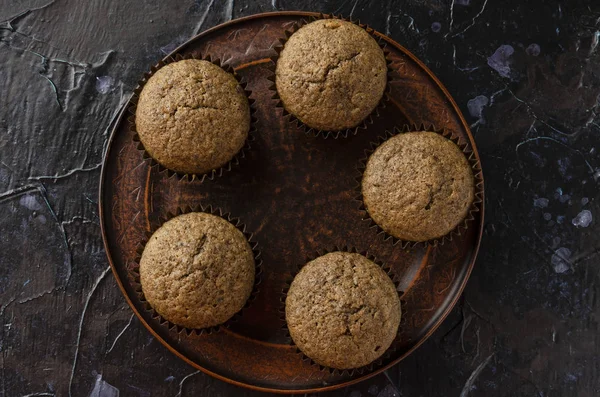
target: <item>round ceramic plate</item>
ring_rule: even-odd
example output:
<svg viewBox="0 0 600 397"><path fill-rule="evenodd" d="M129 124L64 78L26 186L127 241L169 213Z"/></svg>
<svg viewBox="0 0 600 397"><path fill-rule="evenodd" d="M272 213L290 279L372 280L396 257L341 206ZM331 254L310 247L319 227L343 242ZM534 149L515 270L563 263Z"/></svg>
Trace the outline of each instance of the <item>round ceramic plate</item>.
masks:
<svg viewBox="0 0 600 397"><path fill-rule="evenodd" d="M371 143L396 125L429 123L454 133L464 143L469 143L478 161L474 142L464 118L448 92L428 69L408 51L390 39L375 32L386 41L394 77L388 104L369 127L348 138L326 139L305 133L283 116L270 89L270 59L275 53L273 49L293 24L316 14L304 12L274 12L235 20L205 31L178 48L173 54L208 54L230 64L246 80L256 102L257 131L255 140L241 163L213 180L181 181L149 165L140 152L129 128L127 104L123 110L110 138L101 175L100 196L101 224L106 251L119 286L132 309L149 331L175 354L198 369L225 381L255 389L287 393L323 391L346 386L374 375L402 360L423 342L440 324L455 304L471 272L481 239L483 203L466 232L440 246L422 245L407 249L386 240L364 220L357 201L356 179L360 162ZM179 207L211 205L240 218L259 245L263 261L262 283L255 301L232 326L212 334L190 335L160 324L138 299L128 274L136 259L136 250L153 223L168 212L176 212ZM282 290L295 270L317 251L346 246L371 253L380 261L390 266L399 283L405 312L396 348L381 362L368 371L347 373L331 373L304 360L289 343L281 322Z"/></svg>

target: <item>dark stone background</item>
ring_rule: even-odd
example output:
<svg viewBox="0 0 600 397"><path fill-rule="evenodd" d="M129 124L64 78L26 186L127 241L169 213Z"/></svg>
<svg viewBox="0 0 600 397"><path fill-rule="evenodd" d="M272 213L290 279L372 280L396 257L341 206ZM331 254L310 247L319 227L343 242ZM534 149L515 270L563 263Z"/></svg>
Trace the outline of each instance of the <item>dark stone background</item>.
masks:
<svg viewBox="0 0 600 397"><path fill-rule="evenodd" d="M600 134L600 3L596 1L491 0L323 1L94 1L60 0L0 1L0 396L115 396L117 388L122 396L260 396L199 374L152 338L130 311L110 273L100 237L97 191L103 149L112 121L144 70L195 33L230 19L265 11L298 9L337 13L358 18L392 37L422 59L446 85L469 120L480 151L486 179L486 221L484 238L476 267L462 299L445 323L417 352L384 374L331 396L596 396L600 395L599 270L599 217Z"/></svg>

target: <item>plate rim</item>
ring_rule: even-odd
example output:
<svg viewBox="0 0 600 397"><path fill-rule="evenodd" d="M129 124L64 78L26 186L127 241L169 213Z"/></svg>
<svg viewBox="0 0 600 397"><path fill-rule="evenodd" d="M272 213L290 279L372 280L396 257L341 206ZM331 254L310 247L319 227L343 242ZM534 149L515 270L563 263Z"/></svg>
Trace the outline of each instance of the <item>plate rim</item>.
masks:
<svg viewBox="0 0 600 397"><path fill-rule="evenodd" d="M455 100L447 89L431 70L418 58L410 51L388 36L374 29L374 34L381 38L407 56L421 68L441 90L458 116L461 123L467 134L473 153L480 165L482 182L481 201L479 210L480 224L470 262L464 278L453 298L435 323L425 335L403 354L391 362L371 372L338 384L306 389L282 389L255 385L238 381L216 373L197 364L178 351L163 339L144 319L131 300L120 278L109 250L106 232L103 195L106 175L107 157L119 127L128 110L131 97L123 104L118 116L114 119L110 134L103 154L98 193L98 206L103 246L113 274L121 293L137 318L152 335L156 339L172 353L194 368L204 373L227 383L253 390L282 394L304 394L330 391L356 384L378 375L399 363L423 344L439 327L446 319L462 295L473 270L478 254L483 234L485 207L485 181L480 157L471 130ZM203 31L187 40L163 58L163 60L179 52L190 43L223 28L250 20L282 16L317 17L326 13L304 11L273 11L250 15L225 22Z"/></svg>

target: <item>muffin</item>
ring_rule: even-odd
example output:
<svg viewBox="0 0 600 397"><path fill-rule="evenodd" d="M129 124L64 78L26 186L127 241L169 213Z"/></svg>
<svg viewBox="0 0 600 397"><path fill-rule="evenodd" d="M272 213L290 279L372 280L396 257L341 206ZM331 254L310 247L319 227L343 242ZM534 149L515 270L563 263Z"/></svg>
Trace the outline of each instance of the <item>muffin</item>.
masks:
<svg viewBox="0 0 600 397"><path fill-rule="evenodd" d="M358 368L369 364L381 356L389 347L396 336L401 316L401 308L399 298L393 282L379 266L360 254L344 252L331 252L306 264L294 279L287 294L285 310L286 319L290 334L294 342L300 350L318 364L332 368L341 369Z"/></svg>
<svg viewBox="0 0 600 397"><path fill-rule="evenodd" d="M441 135L434 132L422 131L403 133L393 136L378 147L368 160L362 179L362 194L366 210L375 223L387 233L399 239L420 242L439 238L449 233L465 219L474 199L474 180L472 168L464 154L456 144Z"/></svg>
<svg viewBox="0 0 600 397"><path fill-rule="evenodd" d="M140 93L136 111L136 129L144 148L151 157L166 168L182 174L203 174L226 165L243 147L248 136L251 120L249 104L246 94L234 76L209 61L192 59L187 59L165 65L150 77Z"/></svg>
<svg viewBox="0 0 600 397"><path fill-rule="evenodd" d="M255 265L253 252L244 234L229 222L217 216L205 213L193 212L178 216L164 223L151 237L145 246L139 266L140 281L145 298L155 311L168 321L183 327L199 329L222 324L243 308L252 291L255 277Z"/></svg>
<svg viewBox="0 0 600 397"><path fill-rule="evenodd" d="M279 56L276 66L276 88L285 109L309 127L325 131L335 131L356 127L374 110L382 98L387 82L387 66L384 53L376 41L362 28L352 23L336 19L324 19L313 22L302 27L289 38Z"/></svg>

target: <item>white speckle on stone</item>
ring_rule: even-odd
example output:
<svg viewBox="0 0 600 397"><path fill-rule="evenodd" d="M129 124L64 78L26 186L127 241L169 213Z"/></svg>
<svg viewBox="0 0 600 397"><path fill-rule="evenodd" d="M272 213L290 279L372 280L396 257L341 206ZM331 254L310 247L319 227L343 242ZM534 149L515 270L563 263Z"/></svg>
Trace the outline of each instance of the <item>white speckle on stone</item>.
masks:
<svg viewBox="0 0 600 397"><path fill-rule="evenodd" d="M536 198L538 199L534 199L534 206L537 207L541 208L545 208L548 206L549 202L550 201L546 198Z"/></svg>
<svg viewBox="0 0 600 397"><path fill-rule="evenodd" d="M572 224L577 227L582 227L584 228L589 226L593 219L592 213L588 210L582 210L576 217L572 219Z"/></svg>
<svg viewBox="0 0 600 397"><path fill-rule="evenodd" d="M570 265L569 260L571 256L571 252L568 248L562 247L555 251L551 258L551 263L553 268L556 273L564 273L570 269Z"/></svg>
<svg viewBox="0 0 600 397"><path fill-rule="evenodd" d="M584 206L589 203L589 199L587 197L583 197L581 200L581 205Z"/></svg>
<svg viewBox="0 0 600 397"><path fill-rule="evenodd" d="M514 48L509 45L501 45L495 52L492 56L490 56L487 60L488 65L498 72L501 76L506 77L510 77L510 58L514 52Z"/></svg>
<svg viewBox="0 0 600 397"><path fill-rule="evenodd" d="M102 379L102 375L98 373L94 387L89 397L119 397L119 390Z"/></svg>
<svg viewBox="0 0 600 397"><path fill-rule="evenodd" d="M38 202L37 198L33 195L23 195L19 201L20 205L21 205L33 211L37 211L42 209L42 205Z"/></svg>
<svg viewBox="0 0 600 397"><path fill-rule="evenodd" d="M96 90L101 94L106 94L112 90L112 86L114 81L112 77L108 76L99 76L101 77L96 77Z"/></svg>
<svg viewBox="0 0 600 397"><path fill-rule="evenodd" d="M482 115L483 108L489 104L489 98L483 95L478 96L469 100L467 104L468 109L471 116L478 118L483 125L484 122Z"/></svg>
<svg viewBox="0 0 600 397"><path fill-rule="evenodd" d="M169 376L163 380L166 382L173 382L176 378L172 375Z"/></svg>
<svg viewBox="0 0 600 397"><path fill-rule="evenodd" d="M597 30L592 36L592 41L590 45L590 48L588 52L588 56L591 56L595 51L599 43L600 39L600 31Z"/></svg>
<svg viewBox="0 0 600 397"><path fill-rule="evenodd" d="M539 45L534 43L532 43L525 50L528 55L536 57L540 54L541 50Z"/></svg>

